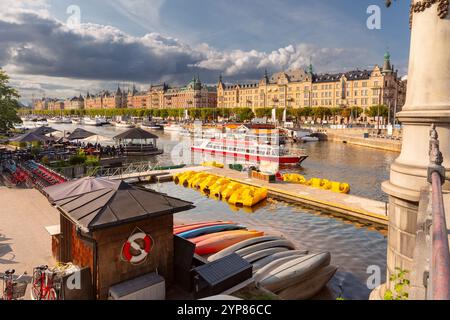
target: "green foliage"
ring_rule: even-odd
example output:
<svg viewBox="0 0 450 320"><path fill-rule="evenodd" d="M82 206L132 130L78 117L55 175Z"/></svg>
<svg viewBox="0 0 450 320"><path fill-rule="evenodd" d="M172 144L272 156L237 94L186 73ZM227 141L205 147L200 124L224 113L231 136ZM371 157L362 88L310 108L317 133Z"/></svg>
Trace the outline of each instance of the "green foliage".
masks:
<svg viewBox="0 0 450 320"><path fill-rule="evenodd" d="M377 106L376 104L376 106L372 106L367 109L366 111L366 115L370 117L377 117L378 115L382 117L387 117L388 115L388 107L384 105Z"/></svg>
<svg viewBox="0 0 450 320"><path fill-rule="evenodd" d="M271 117L272 113L272 108L259 108L255 110L256 117L260 118L267 117Z"/></svg>
<svg viewBox="0 0 450 320"><path fill-rule="evenodd" d="M86 160L85 161L85 165L86 165L90 167L97 167L101 164L100 163L99 157L95 156L87 156Z"/></svg>
<svg viewBox="0 0 450 320"><path fill-rule="evenodd" d="M16 147L23 148L27 147L27 143L25 142L10 142L9 145Z"/></svg>
<svg viewBox="0 0 450 320"><path fill-rule="evenodd" d="M410 284L410 282L407 278L409 271L400 269L401 268L396 268L397 273L395 273L390 276L390 281L394 283L394 292L390 289L386 291L384 296L384 300L407 300L409 296L409 295L406 291Z"/></svg>
<svg viewBox="0 0 450 320"><path fill-rule="evenodd" d="M20 97L17 91L8 85L9 81L9 77L0 67L0 132L4 132L8 130L13 128L15 123L21 123L21 120L17 114L19 107L18 99Z"/></svg>
<svg viewBox="0 0 450 320"><path fill-rule="evenodd" d="M251 108L234 108L233 111L238 121L247 121L253 119L255 116Z"/></svg>
<svg viewBox="0 0 450 320"><path fill-rule="evenodd" d="M38 156L41 151L42 150L40 145L36 144L37 145L33 145L31 149L31 154L36 157L37 156Z"/></svg>
<svg viewBox="0 0 450 320"><path fill-rule="evenodd" d="M47 156L45 156L41 158L40 162L45 165L49 165L49 157Z"/></svg>
<svg viewBox="0 0 450 320"><path fill-rule="evenodd" d="M69 159L69 163L72 165L78 165L83 164L87 161L87 157L83 150L79 150L76 155L71 156Z"/></svg>

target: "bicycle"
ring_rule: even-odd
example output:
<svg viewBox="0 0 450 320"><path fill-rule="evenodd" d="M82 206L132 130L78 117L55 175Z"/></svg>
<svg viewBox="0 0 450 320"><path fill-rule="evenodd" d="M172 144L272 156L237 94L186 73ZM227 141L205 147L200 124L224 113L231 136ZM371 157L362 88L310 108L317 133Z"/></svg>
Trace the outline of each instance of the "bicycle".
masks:
<svg viewBox="0 0 450 320"><path fill-rule="evenodd" d="M3 285L2 296L0 300L16 300L25 296L25 294L28 283L24 281L19 281L23 276L27 274L26 271L16 279L14 279L14 275L15 271L14 269L6 270L4 275L0 277L1 280L3 280Z"/></svg>
<svg viewBox="0 0 450 320"><path fill-rule="evenodd" d="M57 292L60 288L60 282L56 280L55 274L47 265L43 265L37 267L33 269L33 275L31 295L34 300L58 300L58 294Z"/></svg>

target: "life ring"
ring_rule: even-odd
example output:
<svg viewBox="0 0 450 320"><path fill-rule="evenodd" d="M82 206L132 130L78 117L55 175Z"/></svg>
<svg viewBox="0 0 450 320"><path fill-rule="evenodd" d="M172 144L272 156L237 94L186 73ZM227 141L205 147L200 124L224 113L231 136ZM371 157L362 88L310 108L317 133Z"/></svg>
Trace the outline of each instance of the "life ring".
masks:
<svg viewBox="0 0 450 320"><path fill-rule="evenodd" d="M139 264L145 261L148 255L151 250L153 242L151 237L143 232L139 232L134 234L130 236L123 246L122 251L122 258L126 261L130 262L132 264ZM140 239L144 241L144 248L140 248L142 247L135 241ZM135 250L140 252L140 254L135 256L131 252L131 247Z"/></svg>

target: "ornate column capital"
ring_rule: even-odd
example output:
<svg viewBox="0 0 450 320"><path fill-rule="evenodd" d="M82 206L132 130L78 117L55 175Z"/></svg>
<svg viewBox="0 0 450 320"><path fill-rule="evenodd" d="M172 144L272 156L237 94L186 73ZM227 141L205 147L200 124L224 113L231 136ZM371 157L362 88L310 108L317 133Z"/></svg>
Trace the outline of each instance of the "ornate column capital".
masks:
<svg viewBox="0 0 450 320"><path fill-rule="evenodd" d="M414 14L415 13L419 13L424 11L429 8L435 4L437 4L437 12L438 16L442 19L446 18L449 12L449 7L450 1L448 0L411 0L410 13L410 29L412 26L412 22ZM392 0L385 0L386 7L390 7L392 3Z"/></svg>

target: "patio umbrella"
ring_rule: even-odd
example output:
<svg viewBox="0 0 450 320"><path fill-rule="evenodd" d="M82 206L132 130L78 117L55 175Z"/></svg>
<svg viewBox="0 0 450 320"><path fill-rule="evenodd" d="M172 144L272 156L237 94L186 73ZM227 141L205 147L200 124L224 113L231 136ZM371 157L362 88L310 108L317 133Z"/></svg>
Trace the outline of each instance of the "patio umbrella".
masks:
<svg viewBox="0 0 450 320"><path fill-rule="evenodd" d="M80 128L76 128L67 138L69 140L82 140L88 138L92 136L95 136L95 133L93 133L84 129Z"/></svg>
<svg viewBox="0 0 450 320"><path fill-rule="evenodd" d="M51 137L47 137L43 135L36 134L33 132L29 132L15 137L10 140L12 142L41 142L54 141L55 139Z"/></svg>
<svg viewBox="0 0 450 320"><path fill-rule="evenodd" d="M112 139L104 136L98 135L95 135L88 137L84 139L79 140L86 143L93 143L91 144L100 143L113 143Z"/></svg>

